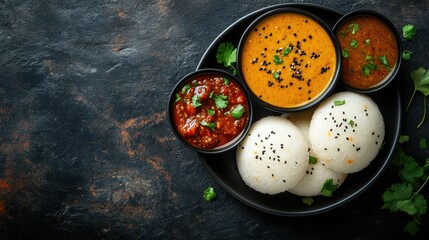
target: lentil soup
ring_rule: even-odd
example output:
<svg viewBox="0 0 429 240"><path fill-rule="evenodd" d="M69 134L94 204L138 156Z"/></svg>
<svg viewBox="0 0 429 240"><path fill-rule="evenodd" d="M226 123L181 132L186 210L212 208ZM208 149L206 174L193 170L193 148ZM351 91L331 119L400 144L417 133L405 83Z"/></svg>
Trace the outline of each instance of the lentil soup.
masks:
<svg viewBox="0 0 429 240"><path fill-rule="evenodd" d="M342 52L342 62L341 79L348 85L355 88L364 90L375 86L392 73L398 61L398 44L394 33L387 24L377 17L368 15L361 15L352 18L340 26L336 33Z"/></svg>
<svg viewBox="0 0 429 240"><path fill-rule="evenodd" d="M311 102L323 93L330 84L336 74L337 62L337 53L332 39L325 29L316 21L310 17L300 13L290 12L280 12L267 17L254 26L247 36L241 50L240 69L243 79L252 93L262 101L277 108L292 108L299 107Z"/></svg>

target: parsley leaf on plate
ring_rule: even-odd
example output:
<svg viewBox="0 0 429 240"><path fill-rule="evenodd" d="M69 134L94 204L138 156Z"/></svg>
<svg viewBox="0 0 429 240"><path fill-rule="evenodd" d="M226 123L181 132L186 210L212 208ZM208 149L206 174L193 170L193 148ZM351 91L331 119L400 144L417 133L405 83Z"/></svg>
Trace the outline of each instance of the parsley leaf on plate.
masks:
<svg viewBox="0 0 429 240"><path fill-rule="evenodd" d="M203 199L209 202L213 200L217 197L217 194L213 187L210 186L206 188L203 192Z"/></svg>

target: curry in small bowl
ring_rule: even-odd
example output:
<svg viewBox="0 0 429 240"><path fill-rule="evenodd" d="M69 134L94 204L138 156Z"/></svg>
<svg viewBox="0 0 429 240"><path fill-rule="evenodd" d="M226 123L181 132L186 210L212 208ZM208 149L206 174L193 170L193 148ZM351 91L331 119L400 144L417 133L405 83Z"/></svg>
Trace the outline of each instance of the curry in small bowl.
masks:
<svg viewBox="0 0 429 240"><path fill-rule="evenodd" d="M207 153L207 154L223 152L233 148L240 142L247 132L250 126L252 119L252 106L251 101L238 80L228 72L216 69L201 69L187 75L180 80L172 91L170 96L168 112L170 123L177 138L186 146L201 153Z"/></svg>
<svg viewBox="0 0 429 240"><path fill-rule="evenodd" d="M314 15L304 10L293 8L279 8L266 13L257 18L246 30L240 41L237 53L238 72L247 90L261 105L270 110L280 112L297 111L306 109L315 105L331 93L334 88L339 75L341 61L340 48L334 33L324 22Z"/></svg>
<svg viewBox="0 0 429 240"><path fill-rule="evenodd" d="M369 10L358 10L348 13L338 21L334 28L335 33L341 46L342 58L342 68L340 78L345 87L356 92L369 93L381 89L393 80L400 67L402 58L400 56L402 49L400 37L394 26L386 17L379 13Z"/></svg>

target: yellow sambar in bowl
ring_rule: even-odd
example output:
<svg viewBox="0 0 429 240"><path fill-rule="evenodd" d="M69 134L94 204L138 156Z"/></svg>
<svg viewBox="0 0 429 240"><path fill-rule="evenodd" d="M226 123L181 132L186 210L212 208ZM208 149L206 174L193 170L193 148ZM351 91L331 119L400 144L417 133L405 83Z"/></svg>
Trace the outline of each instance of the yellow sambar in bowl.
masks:
<svg viewBox="0 0 429 240"><path fill-rule="evenodd" d="M338 79L341 62L340 48L337 40L331 29L321 20L312 14L300 9L288 8L282 8L268 12L257 19L248 27L240 41L237 56L239 73L248 91L265 107L270 110L282 112L303 110L315 105L332 92Z"/></svg>

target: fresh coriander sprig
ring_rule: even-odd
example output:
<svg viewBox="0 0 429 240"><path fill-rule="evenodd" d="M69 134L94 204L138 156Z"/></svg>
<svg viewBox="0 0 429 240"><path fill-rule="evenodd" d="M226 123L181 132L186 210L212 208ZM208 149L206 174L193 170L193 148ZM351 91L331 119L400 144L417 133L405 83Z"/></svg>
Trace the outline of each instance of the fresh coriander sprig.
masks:
<svg viewBox="0 0 429 240"><path fill-rule="evenodd" d="M399 174L401 178L402 182L393 184L388 188L385 191L382 196L383 200L383 204L382 209L386 209L392 212L405 212L413 218L409 221L404 228L404 231L414 236L420 229L422 216L427 213L427 200L421 192L429 180L429 158L426 159L426 163L422 166L411 156L405 153L401 146L398 146L394 160L393 158L392 164L400 168Z"/></svg>
<svg viewBox="0 0 429 240"><path fill-rule="evenodd" d="M418 128L422 125L426 117L427 109L426 98L429 94L429 71L425 69L421 67L416 70L410 73L412 79L414 83L414 90L405 111L409 111L408 110L413 99L417 91L421 92L424 96L423 101L424 99L423 108L423 115L421 120L417 127Z"/></svg>
<svg viewBox="0 0 429 240"><path fill-rule="evenodd" d="M237 50L231 42L227 42L225 43L221 43L218 47L216 55L217 63L224 64L222 65L230 70L231 70L234 76L238 74L237 70L233 65L236 61L236 52Z"/></svg>

